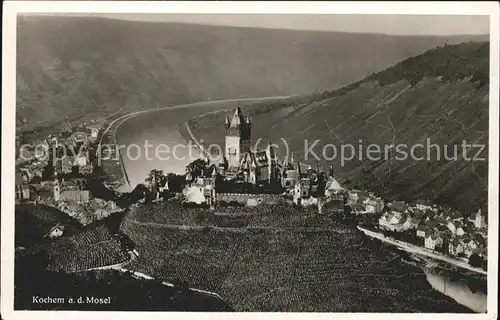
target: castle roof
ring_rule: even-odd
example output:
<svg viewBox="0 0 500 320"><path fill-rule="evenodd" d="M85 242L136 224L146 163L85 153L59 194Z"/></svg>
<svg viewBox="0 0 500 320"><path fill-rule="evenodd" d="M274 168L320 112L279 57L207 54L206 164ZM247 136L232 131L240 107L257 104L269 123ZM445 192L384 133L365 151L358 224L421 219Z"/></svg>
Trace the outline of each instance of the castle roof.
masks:
<svg viewBox="0 0 500 320"><path fill-rule="evenodd" d="M252 167L263 167L268 165L268 163L269 159L268 159L266 151L259 151L255 152L246 152L241 162L241 166L245 168Z"/></svg>
<svg viewBox="0 0 500 320"><path fill-rule="evenodd" d="M241 110L239 107L237 107L229 124L229 127L234 128L246 123L245 119Z"/></svg>
<svg viewBox="0 0 500 320"><path fill-rule="evenodd" d="M327 182L326 187L327 190L344 190L336 179L332 177L330 177Z"/></svg>

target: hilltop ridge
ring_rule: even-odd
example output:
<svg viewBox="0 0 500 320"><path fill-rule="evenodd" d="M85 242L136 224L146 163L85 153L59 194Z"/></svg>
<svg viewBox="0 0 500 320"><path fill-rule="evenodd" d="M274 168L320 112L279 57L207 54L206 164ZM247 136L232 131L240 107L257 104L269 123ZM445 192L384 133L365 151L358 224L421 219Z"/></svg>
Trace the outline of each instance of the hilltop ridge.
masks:
<svg viewBox="0 0 500 320"><path fill-rule="evenodd" d="M85 17L28 16L18 19L17 40L17 92L16 123L19 130L29 130L64 122L66 117L71 121L83 121L119 111L127 112L204 100L303 94L338 88L363 78L372 73L382 70L399 61L438 45L485 38L487 36L455 36L445 37L417 36L413 37L363 34L210 26L170 23L142 22Z"/></svg>

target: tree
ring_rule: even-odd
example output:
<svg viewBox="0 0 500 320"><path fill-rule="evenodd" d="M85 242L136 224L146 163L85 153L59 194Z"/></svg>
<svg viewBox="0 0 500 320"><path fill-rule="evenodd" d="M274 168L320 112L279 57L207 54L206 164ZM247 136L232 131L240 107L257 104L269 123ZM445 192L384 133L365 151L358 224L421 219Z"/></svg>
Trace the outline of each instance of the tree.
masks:
<svg viewBox="0 0 500 320"><path fill-rule="evenodd" d="M199 176L203 173L203 171L207 169L207 163L202 159L199 159L195 160L186 166L186 172L190 173L193 179Z"/></svg>
<svg viewBox="0 0 500 320"><path fill-rule="evenodd" d="M469 264L473 267L481 267L483 262L481 257L478 254L474 253L469 257Z"/></svg>
<svg viewBox="0 0 500 320"><path fill-rule="evenodd" d="M169 191L174 192L182 192L185 182L185 176L183 175L178 175L173 173L169 173L167 176Z"/></svg>
<svg viewBox="0 0 500 320"><path fill-rule="evenodd" d="M162 170L161 170L154 169L149 172L148 176L145 180L147 186L151 186L154 180L155 181L157 186L161 185L162 183L164 184L166 180L166 178Z"/></svg>

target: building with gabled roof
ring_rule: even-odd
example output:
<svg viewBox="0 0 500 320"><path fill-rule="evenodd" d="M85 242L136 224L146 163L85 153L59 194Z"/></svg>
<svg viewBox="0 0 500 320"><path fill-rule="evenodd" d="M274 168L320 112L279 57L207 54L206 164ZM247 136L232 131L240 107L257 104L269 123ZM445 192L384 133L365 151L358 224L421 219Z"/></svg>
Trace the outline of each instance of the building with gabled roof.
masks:
<svg viewBox="0 0 500 320"><path fill-rule="evenodd" d="M24 201L31 200L32 196L30 184L23 178L20 172L16 171L15 176L15 200L18 201Z"/></svg>

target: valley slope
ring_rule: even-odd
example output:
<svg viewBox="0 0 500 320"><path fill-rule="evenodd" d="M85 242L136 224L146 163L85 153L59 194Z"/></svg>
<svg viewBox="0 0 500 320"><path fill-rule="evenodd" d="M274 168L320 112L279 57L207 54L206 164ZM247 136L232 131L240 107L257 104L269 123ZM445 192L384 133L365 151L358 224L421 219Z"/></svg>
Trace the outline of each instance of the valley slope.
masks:
<svg viewBox="0 0 500 320"><path fill-rule="evenodd" d="M84 121L123 110L124 112L187 103L202 100L304 94L338 88L388 67L401 60L446 42L450 44L470 40L484 39L488 36L411 37L380 35L225 27L153 22L141 22L85 17L19 16L17 32L17 92L16 123L19 130L39 129L70 120Z"/></svg>
<svg viewBox="0 0 500 320"><path fill-rule="evenodd" d="M366 188L390 199L414 200L424 198L465 210L476 209L487 204L488 174L488 161L466 161L463 157L461 144L464 139L470 144L481 144L486 146L479 158L488 159L488 104L489 44L472 42L457 45L449 45L429 50L424 54L410 58L387 69L341 89L323 93L306 102L271 104L254 109L245 108L244 112L252 115L252 139L255 144L259 138L279 144L283 155L283 145L281 138L285 139L296 157L314 166L318 164L311 153L307 153L306 140L308 148L320 140L312 150L323 160L323 145L332 144L338 149L336 157L326 163L321 160L320 165L333 164L336 177L348 187ZM204 139L207 143L223 143L224 132L223 125L226 112L196 118L188 123L195 137ZM409 159L399 161L391 151L385 158L385 145L405 145ZM352 145L356 151L354 159L340 163L341 145ZM377 145L382 149L381 159L368 158L366 151L371 143ZM443 147L448 145L448 157L454 156L454 145L457 145L457 160L445 160ZM411 159L410 148L417 144L423 144L426 148L415 148L415 156L424 160ZM440 159L435 146L429 149L429 159L426 151L427 139L440 147ZM469 148L468 157L474 157L480 148ZM333 149L329 146L326 153L327 159L333 158ZM358 150L360 143L363 149L361 161ZM345 155L350 156L351 150L346 147Z"/></svg>

